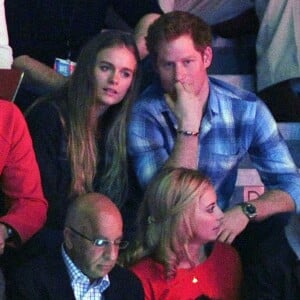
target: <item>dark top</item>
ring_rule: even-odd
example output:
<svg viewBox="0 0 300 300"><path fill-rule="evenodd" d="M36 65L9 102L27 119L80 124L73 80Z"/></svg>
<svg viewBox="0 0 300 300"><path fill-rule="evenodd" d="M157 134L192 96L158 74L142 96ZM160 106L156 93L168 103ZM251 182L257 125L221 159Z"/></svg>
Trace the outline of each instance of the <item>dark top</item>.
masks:
<svg viewBox="0 0 300 300"><path fill-rule="evenodd" d="M289 245L284 233L284 230L276 230L276 235L273 235L264 241L265 247L261 252L256 255L256 258L248 268L249 270L245 274L243 292L243 299L248 300L294 300L299 299L300 293L300 262L299 260Z"/></svg>
<svg viewBox="0 0 300 300"><path fill-rule="evenodd" d="M28 124L37 158L41 174L43 188L45 196L49 203L47 226L54 229L62 229L68 205L70 201L70 197L71 171L70 162L67 155L67 140L60 116L58 107L47 102L42 102L44 103L37 104L30 112L27 117Z"/></svg>
<svg viewBox="0 0 300 300"><path fill-rule="evenodd" d="M12 1L5 1L6 14L10 44L13 50L14 57L26 54L46 64L51 67L53 66L55 57L63 58L67 58L69 53L71 54L70 58L76 61L80 48L93 36L101 31L104 26L104 20L109 0L89 0L88 3L84 0L14 0Z"/></svg>
<svg viewBox="0 0 300 300"><path fill-rule="evenodd" d="M11 284L8 288L8 293L9 299L14 300L71 300L75 299L71 285L69 276L60 251L56 250L53 253L39 257L24 265L14 273L14 277ZM121 267L116 265L109 274L110 286L103 294L106 300L144 300L144 295L142 285L138 278L130 271Z"/></svg>
<svg viewBox="0 0 300 300"><path fill-rule="evenodd" d="M55 105L54 102L42 102L33 107L27 117L28 124L41 174L43 188L45 196L49 203L47 225L47 229L62 229L68 205L72 201L69 193L71 181L71 170L70 163L67 152L67 139L64 127L62 122L66 117L67 111L61 106ZM134 174L129 165L129 187L121 211L124 223L124 237L129 240L134 239L136 228L135 220L137 212L142 196ZM114 201L112 195L107 194L105 188L101 182L100 177L103 172L103 162L99 161L97 171L94 181L94 187L95 191L106 194ZM100 153L104 153L110 150L104 148L105 143L103 139L99 139L98 144L98 149ZM109 127L109 122L114 118L109 115L111 119L107 122L103 120L102 124L104 128ZM105 128L100 135L105 137Z"/></svg>

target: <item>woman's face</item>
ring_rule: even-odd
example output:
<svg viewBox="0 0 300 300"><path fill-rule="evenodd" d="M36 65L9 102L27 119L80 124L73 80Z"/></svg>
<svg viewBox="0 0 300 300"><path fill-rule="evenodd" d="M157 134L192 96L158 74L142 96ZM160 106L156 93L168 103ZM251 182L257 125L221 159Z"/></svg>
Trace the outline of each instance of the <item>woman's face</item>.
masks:
<svg viewBox="0 0 300 300"><path fill-rule="evenodd" d="M202 197L198 199L196 205L192 205L191 216L190 220L192 229L196 242L203 244L212 241L216 240L219 234L221 221L223 217L223 213L218 206L216 201L217 199L215 191L212 187L208 187Z"/></svg>
<svg viewBox="0 0 300 300"><path fill-rule="evenodd" d="M137 64L136 59L134 55L129 49L124 46L116 46L111 48L107 48L100 51L97 56L97 60L94 72L95 73L97 93L97 97L101 106L105 109L112 105L117 104L122 101L132 83Z"/></svg>

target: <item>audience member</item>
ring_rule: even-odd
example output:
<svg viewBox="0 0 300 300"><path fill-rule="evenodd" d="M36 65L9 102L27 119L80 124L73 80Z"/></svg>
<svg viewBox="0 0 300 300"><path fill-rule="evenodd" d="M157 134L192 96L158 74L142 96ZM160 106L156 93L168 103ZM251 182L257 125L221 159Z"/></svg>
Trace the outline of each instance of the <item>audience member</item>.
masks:
<svg viewBox="0 0 300 300"><path fill-rule="evenodd" d="M160 14L164 13L161 9L157 0L147 0L143 1L137 0L126 0L120 1L116 0L112 0L112 4L113 8L115 11L131 28L136 28L137 24L141 18L149 13Z"/></svg>
<svg viewBox="0 0 300 300"><path fill-rule="evenodd" d="M4 0L0 0L0 68L9 69L10 69L13 61L12 50L9 44L7 28L5 12Z"/></svg>
<svg viewBox="0 0 300 300"><path fill-rule="evenodd" d="M160 14L154 13L149 13L140 19L135 28L133 33L139 53L141 61L142 76L140 89L142 90L148 86L153 80L153 79L157 77L157 73L155 72L150 58L149 57L145 39L149 27L156 19L160 17Z"/></svg>
<svg viewBox="0 0 300 300"><path fill-rule="evenodd" d="M245 285L244 295L243 299L247 300L266 299L279 300L283 299L288 300L295 300L299 299L300 291L300 236L299 232L300 224L300 219L299 215L291 217L290 222L287 226L284 231L277 232L276 235L267 240L269 246L267 249L269 255L261 258L259 254L256 263L251 265L248 279Z"/></svg>
<svg viewBox="0 0 300 300"><path fill-rule="evenodd" d="M25 72L24 80L16 102L24 111L37 96L45 95L46 93L51 92L65 84L66 78L63 74L72 67L73 63L71 63L76 61L81 48L90 38L99 33L105 26L104 21L107 8L109 1L105 0L99 1L95 0L89 1L88 6L84 1L68 0L15 0L5 2L10 44L13 50L14 58L13 67L17 68ZM55 59L62 59L62 64L60 68L61 72L54 71Z"/></svg>
<svg viewBox="0 0 300 300"><path fill-rule="evenodd" d="M211 299L217 299L230 300L239 299L240 285L242 277L239 257L235 249L225 243L215 242L218 236L221 225L223 214L216 202L216 194L209 180L196 170L181 168L166 168L151 182L146 191L144 201L139 212L139 233L136 246L128 255L133 264L132 270L142 281L145 293L145 299L179 299L183 300L192 299L205 295Z"/></svg>
<svg viewBox="0 0 300 300"><path fill-rule="evenodd" d="M4 100L0 100L0 132L1 153L0 166L1 188L3 195L0 222L0 254L3 254L6 244L18 246L27 240L40 229L46 220L47 204L43 194L41 185L40 174L33 149L31 140L26 123L22 114L12 103Z"/></svg>
<svg viewBox="0 0 300 300"><path fill-rule="evenodd" d="M12 299L34 300L49 299L61 300L76 299L113 299L132 300L145 299L141 283L133 273L115 264L118 258L119 250L125 248L128 243L122 239L122 218L118 209L110 199L102 194L89 193L79 197L70 204L67 215L64 230L64 242L62 247L53 252L35 259L22 266L16 273L10 294Z"/></svg>
<svg viewBox="0 0 300 300"><path fill-rule="evenodd" d="M138 53L133 37L129 34L117 31L106 31L94 37L83 49L79 57L75 71L68 82L55 93L38 100L28 111L27 118L41 172L43 188L49 203L49 213L47 223L47 234L42 236L49 238L52 232L53 236L48 243L48 247L55 246L53 239L60 243L66 209L69 203L76 196L96 190L108 195L120 208L124 204L128 185L126 139L127 113L136 94L138 73ZM42 246L44 242L39 240L38 244Z"/></svg>
<svg viewBox="0 0 300 300"><path fill-rule="evenodd" d="M148 51L145 38L146 38L149 26L157 19L160 17L160 14L155 13L151 13L142 17L137 24L134 30L134 36L139 52L141 60L145 58L149 55Z"/></svg>
<svg viewBox="0 0 300 300"><path fill-rule="evenodd" d="M276 232L276 227L282 227L287 219L276 214L299 211L299 175L286 145L278 131L275 121L263 102L252 93L239 89L219 80L208 77L207 70L212 60L211 36L209 26L198 17L185 12L172 12L163 15L150 26L147 38L147 46L160 80L148 87L134 104L128 130L128 149L138 180L144 189L155 174L164 166L183 167L199 169L210 178L216 190L220 207L225 211L218 239L228 243L235 241L235 245L239 250L244 264L251 264L251 260L259 249L258 244L262 247L265 236ZM245 155L249 155L250 159L258 171L266 187L266 192L251 203L242 203L234 206L230 201L235 188L239 163ZM247 228L246 232L240 235Z"/></svg>
<svg viewBox="0 0 300 300"><path fill-rule="evenodd" d="M187 1L161 0L157 0L163 12L169 12L175 10L180 10L192 13L200 17L210 25L214 25L226 21L244 14L251 8L255 8L259 21L259 30L256 42L256 49L257 63L256 67L257 87L259 94L267 104L277 121L300 121L300 53L299 49L300 39L300 0L284 0L279 3L275 0L254 0L241 1L237 0L215 1L201 1L191 0Z"/></svg>
<svg viewBox="0 0 300 300"><path fill-rule="evenodd" d="M299 48L300 42L300 0L284 0L279 2L275 0L256 0L255 3L257 14L260 20L260 27L256 43L257 61L256 69L257 81L257 88L260 96L267 104L277 121L287 122L294 121L300 122L300 52Z"/></svg>
<svg viewBox="0 0 300 300"><path fill-rule="evenodd" d="M0 234L0 266L6 274L15 262L13 248L17 248L29 239L42 227L46 220L47 207L47 203L43 195L40 175L27 125L22 114L14 104L4 100L0 100L0 154L1 201ZM1 276L1 299L3 299L4 289L3 276Z"/></svg>

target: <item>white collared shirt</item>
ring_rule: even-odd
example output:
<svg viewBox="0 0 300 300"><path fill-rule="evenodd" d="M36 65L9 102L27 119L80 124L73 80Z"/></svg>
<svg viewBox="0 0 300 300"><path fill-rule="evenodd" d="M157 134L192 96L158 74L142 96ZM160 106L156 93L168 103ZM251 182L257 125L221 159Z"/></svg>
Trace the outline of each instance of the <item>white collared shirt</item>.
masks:
<svg viewBox="0 0 300 300"><path fill-rule="evenodd" d="M62 254L69 276L70 276L71 284L74 294L76 300L104 300L104 296L101 294L109 287L110 283L108 275L106 275L102 278L100 278L91 283L88 277L80 271L77 267L73 262L64 249L62 245Z"/></svg>

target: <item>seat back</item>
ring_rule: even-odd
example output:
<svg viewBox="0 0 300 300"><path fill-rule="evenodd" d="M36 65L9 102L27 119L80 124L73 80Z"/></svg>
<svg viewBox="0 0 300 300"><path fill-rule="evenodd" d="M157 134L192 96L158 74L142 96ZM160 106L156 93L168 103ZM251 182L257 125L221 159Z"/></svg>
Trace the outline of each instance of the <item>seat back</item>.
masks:
<svg viewBox="0 0 300 300"><path fill-rule="evenodd" d="M0 99L2 99L10 101L14 101L22 81L24 74L22 71L15 69L0 69Z"/></svg>

